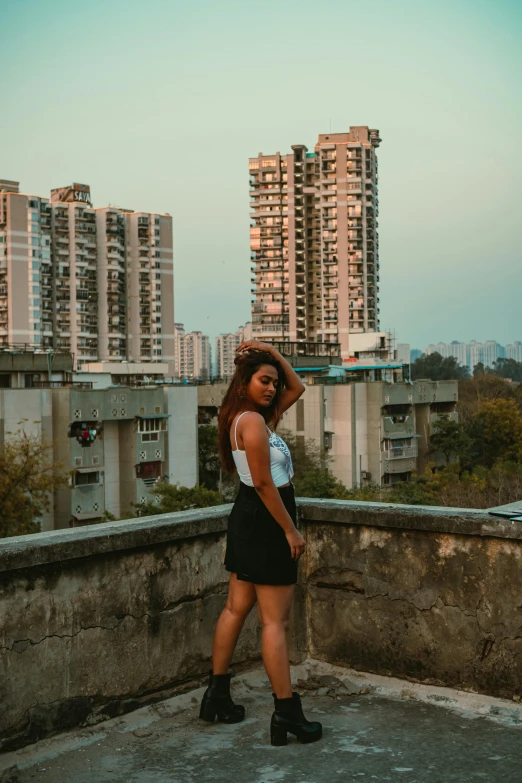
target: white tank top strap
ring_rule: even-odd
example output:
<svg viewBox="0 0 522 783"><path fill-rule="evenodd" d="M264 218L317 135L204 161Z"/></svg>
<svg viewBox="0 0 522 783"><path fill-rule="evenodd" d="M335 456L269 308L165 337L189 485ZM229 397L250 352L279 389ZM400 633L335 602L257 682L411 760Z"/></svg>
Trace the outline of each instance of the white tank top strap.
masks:
<svg viewBox="0 0 522 783"><path fill-rule="evenodd" d="M234 430L235 450L238 450L237 439L237 425L239 420L244 414L248 412L249 411L243 411L236 419Z"/></svg>

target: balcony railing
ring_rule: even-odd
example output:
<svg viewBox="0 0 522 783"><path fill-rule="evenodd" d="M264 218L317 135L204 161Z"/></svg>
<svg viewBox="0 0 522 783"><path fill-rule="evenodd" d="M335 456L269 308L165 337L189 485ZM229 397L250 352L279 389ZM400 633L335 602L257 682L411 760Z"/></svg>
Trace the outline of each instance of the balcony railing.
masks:
<svg viewBox="0 0 522 783"><path fill-rule="evenodd" d="M390 460L406 458L416 458L418 455L418 448L416 444L412 446L396 446L383 450L383 454L384 458Z"/></svg>

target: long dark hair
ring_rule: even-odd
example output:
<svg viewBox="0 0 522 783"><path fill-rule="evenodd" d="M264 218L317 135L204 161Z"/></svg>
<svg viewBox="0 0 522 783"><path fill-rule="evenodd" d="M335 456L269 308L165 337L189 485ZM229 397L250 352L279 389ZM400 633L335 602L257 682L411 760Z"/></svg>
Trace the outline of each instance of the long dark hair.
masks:
<svg viewBox="0 0 522 783"><path fill-rule="evenodd" d="M280 407L281 394L285 386L285 375L280 362L267 352L255 350L249 350L236 355L234 362L236 366L235 372L222 402L218 419L218 449L221 462L225 471L229 473L236 472L230 440L230 429L235 416L243 410L257 410L270 425L275 429L281 416ZM253 375L262 365L270 365L277 369L278 381L275 394L269 406L258 409L242 397Z"/></svg>

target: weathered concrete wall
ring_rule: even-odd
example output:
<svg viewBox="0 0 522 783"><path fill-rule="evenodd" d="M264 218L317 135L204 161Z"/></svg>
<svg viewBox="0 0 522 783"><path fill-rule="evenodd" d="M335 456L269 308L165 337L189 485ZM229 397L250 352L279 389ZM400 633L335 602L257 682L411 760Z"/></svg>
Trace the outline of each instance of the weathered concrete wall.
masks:
<svg viewBox="0 0 522 783"><path fill-rule="evenodd" d="M226 597L228 574L223 568L224 536L230 505L27 536L0 541L0 738L6 751L66 727L91 724L190 687L208 673L213 631ZM291 656L294 663L310 656L364 670L473 690L509 698L522 695L522 525L490 517L483 511L387 505L338 501L303 500L299 503L308 549L302 561L290 633ZM255 609L243 631L234 661L237 668L260 660L260 630Z"/></svg>
<svg viewBox="0 0 522 783"><path fill-rule="evenodd" d="M229 576L223 567L225 525L229 506L8 539L0 544L0 704L0 735L3 751L28 743L60 728L94 723L171 694L201 679L209 671L214 627L225 602ZM260 660L260 629L255 609L245 625L234 659L235 666ZM304 617L291 625L302 630L300 644L292 631L292 659L302 661L306 652Z"/></svg>
<svg viewBox="0 0 522 783"><path fill-rule="evenodd" d="M489 517L483 512L456 509L386 505L332 501L304 502L300 510L307 523L306 590L309 656L354 667L358 669L481 692L507 698L522 696L522 525Z"/></svg>

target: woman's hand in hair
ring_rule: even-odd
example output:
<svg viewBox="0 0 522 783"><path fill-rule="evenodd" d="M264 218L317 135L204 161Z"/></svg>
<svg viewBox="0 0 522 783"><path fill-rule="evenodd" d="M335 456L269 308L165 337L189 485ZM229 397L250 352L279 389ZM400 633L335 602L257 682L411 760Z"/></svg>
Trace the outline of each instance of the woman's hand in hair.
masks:
<svg viewBox="0 0 522 783"><path fill-rule="evenodd" d="M297 561L304 552L305 548L305 542L303 537L295 527L294 529L286 534L286 538L290 547L292 559Z"/></svg>
<svg viewBox="0 0 522 783"><path fill-rule="evenodd" d="M236 350L238 354L239 353L252 350L255 351L261 351L272 355L276 358L278 358L279 354L276 350L273 345L266 343L253 339L247 340L241 343Z"/></svg>

